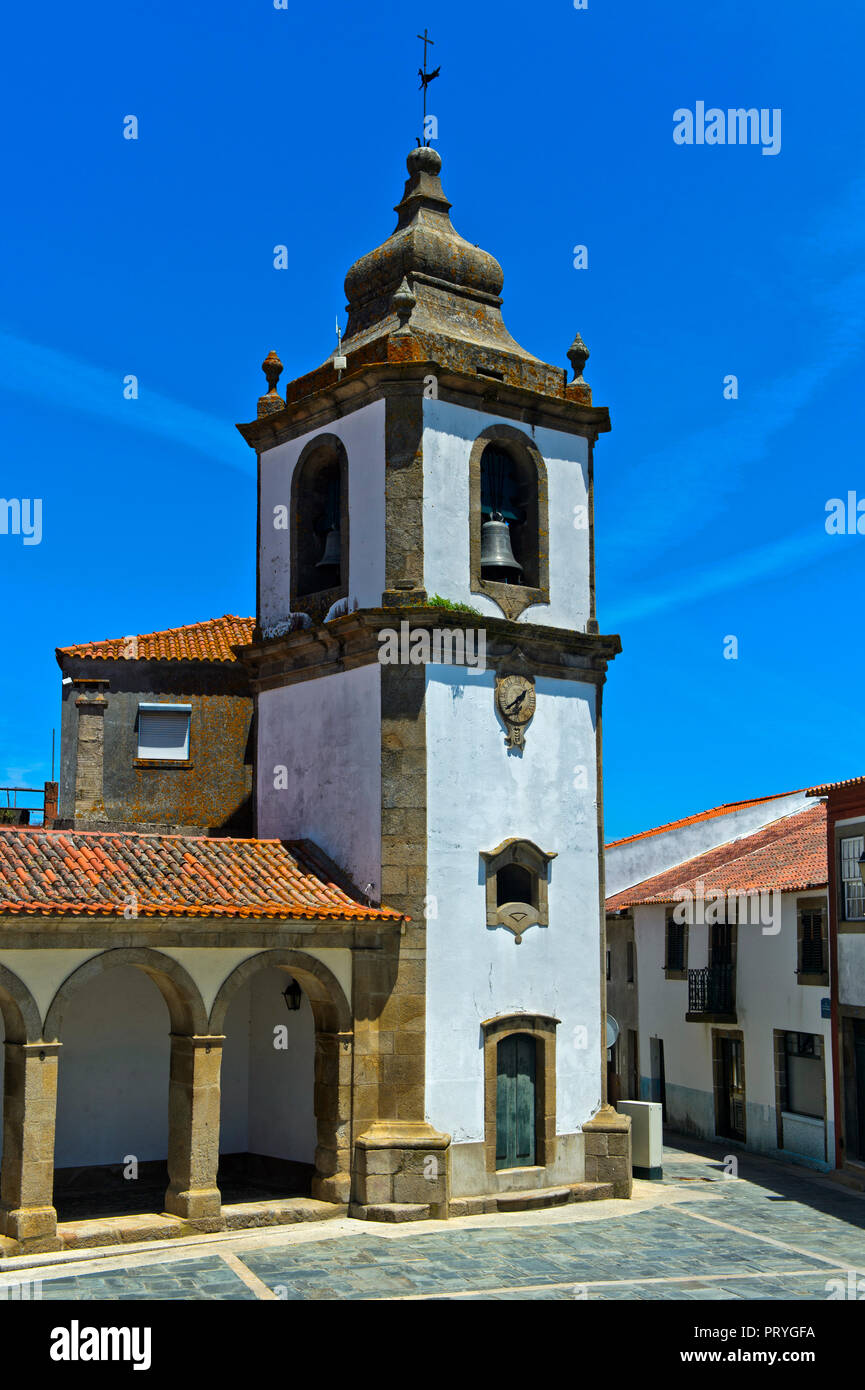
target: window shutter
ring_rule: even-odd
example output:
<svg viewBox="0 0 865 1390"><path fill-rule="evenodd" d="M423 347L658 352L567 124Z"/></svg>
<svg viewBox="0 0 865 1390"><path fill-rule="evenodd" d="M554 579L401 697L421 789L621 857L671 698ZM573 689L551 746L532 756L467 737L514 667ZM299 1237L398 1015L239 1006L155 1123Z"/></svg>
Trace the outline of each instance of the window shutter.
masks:
<svg viewBox="0 0 865 1390"><path fill-rule="evenodd" d="M188 710L168 706L159 710L141 708L139 712L138 759L171 760L186 761L189 757L189 734L190 714Z"/></svg>

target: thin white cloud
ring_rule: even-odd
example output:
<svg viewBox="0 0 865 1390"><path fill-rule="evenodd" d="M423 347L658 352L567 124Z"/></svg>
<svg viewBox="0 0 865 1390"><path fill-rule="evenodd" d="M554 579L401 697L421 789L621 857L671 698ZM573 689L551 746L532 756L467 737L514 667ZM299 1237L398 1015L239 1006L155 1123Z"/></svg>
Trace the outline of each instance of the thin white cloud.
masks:
<svg viewBox="0 0 865 1390"><path fill-rule="evenodd" d="M758 579L793 569L800 569L807 563L829 553L829 547L844 543L842 538L829 538L818 517L815 528L787 536L776 541L732 557L726 556L716 564L700 570L688 569L681 582L663 588L643 591L621 604L612 603L601 615L603 630L615 630L624 624L734 588L746 585Z"/></svg>
<svg viewBox="0 0 865 1390"><path fill-rule="evenodd" d="M109 421L120 429L133 429L181 445L246 474L255 475L255 457L229 421L220 420L150 389L145 380L139 384L139 399L127 400L123 397L123 373L110 372L0 329L0 384L6 392L34 397L44 401L47 392L53 405L80 411Z"/></svg>

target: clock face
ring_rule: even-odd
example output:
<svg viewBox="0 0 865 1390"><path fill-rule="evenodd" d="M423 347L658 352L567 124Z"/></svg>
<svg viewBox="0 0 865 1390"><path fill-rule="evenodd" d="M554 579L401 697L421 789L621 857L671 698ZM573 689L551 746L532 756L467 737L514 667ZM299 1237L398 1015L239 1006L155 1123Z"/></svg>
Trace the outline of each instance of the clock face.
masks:
<svg viewBox="0 0 865 1390"><path fill-rule="evenodd" d="M519 724L528 723L535 711L535 691L531 681L524 676L510 675L501 680L497 689L497 702L502 715L506 720Z"/></svg>

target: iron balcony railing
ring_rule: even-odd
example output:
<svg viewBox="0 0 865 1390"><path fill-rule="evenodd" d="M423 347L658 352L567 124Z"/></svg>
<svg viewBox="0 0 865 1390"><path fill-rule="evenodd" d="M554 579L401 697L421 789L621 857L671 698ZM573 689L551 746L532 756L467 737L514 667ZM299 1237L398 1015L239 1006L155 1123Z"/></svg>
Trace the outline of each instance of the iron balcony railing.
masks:
<svg viewBox="0 0 865 1390"><path fill-rule="evenodd" d="M734 968L732 964L708 965L699 969L692 969L688 971L689 991L688 1014L719 1015L730 1015L734 1013Z"/></svg>

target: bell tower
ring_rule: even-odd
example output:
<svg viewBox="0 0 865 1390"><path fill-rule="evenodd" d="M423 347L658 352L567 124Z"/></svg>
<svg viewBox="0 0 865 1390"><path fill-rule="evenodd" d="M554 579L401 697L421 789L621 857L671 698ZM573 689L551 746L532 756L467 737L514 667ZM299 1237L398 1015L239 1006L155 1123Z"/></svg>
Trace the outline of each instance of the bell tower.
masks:
<svg viewBox="0 0 865 1390"><path fill-rule="evenodd" d="M256 694L258 836L313 840L364 894L406 914L402 926L346 926L344 950L354 1007L350 1128L354 1167L318 1194L350 1198L357 1215L387 1216L482 1210L514 1191L611 1182L619 1196L630 1194L630 1159L606 1139L628 1125L606 1106L605 998L601 772L601 691L619 638L600 635L595 615L592 492L593 446L610 421L582 377L588 352L578 334L568 354L574 373L540 361L514 341L501 318L503 272L494 258L454 231L437 151L421 146L407 156L408 176L391 237L352 265L345 280L348 319L340 355L278 390L281 365L273 352L263 363L268 385L253 422L238 427L260 460L257 634L245 654Z"/></svg>

